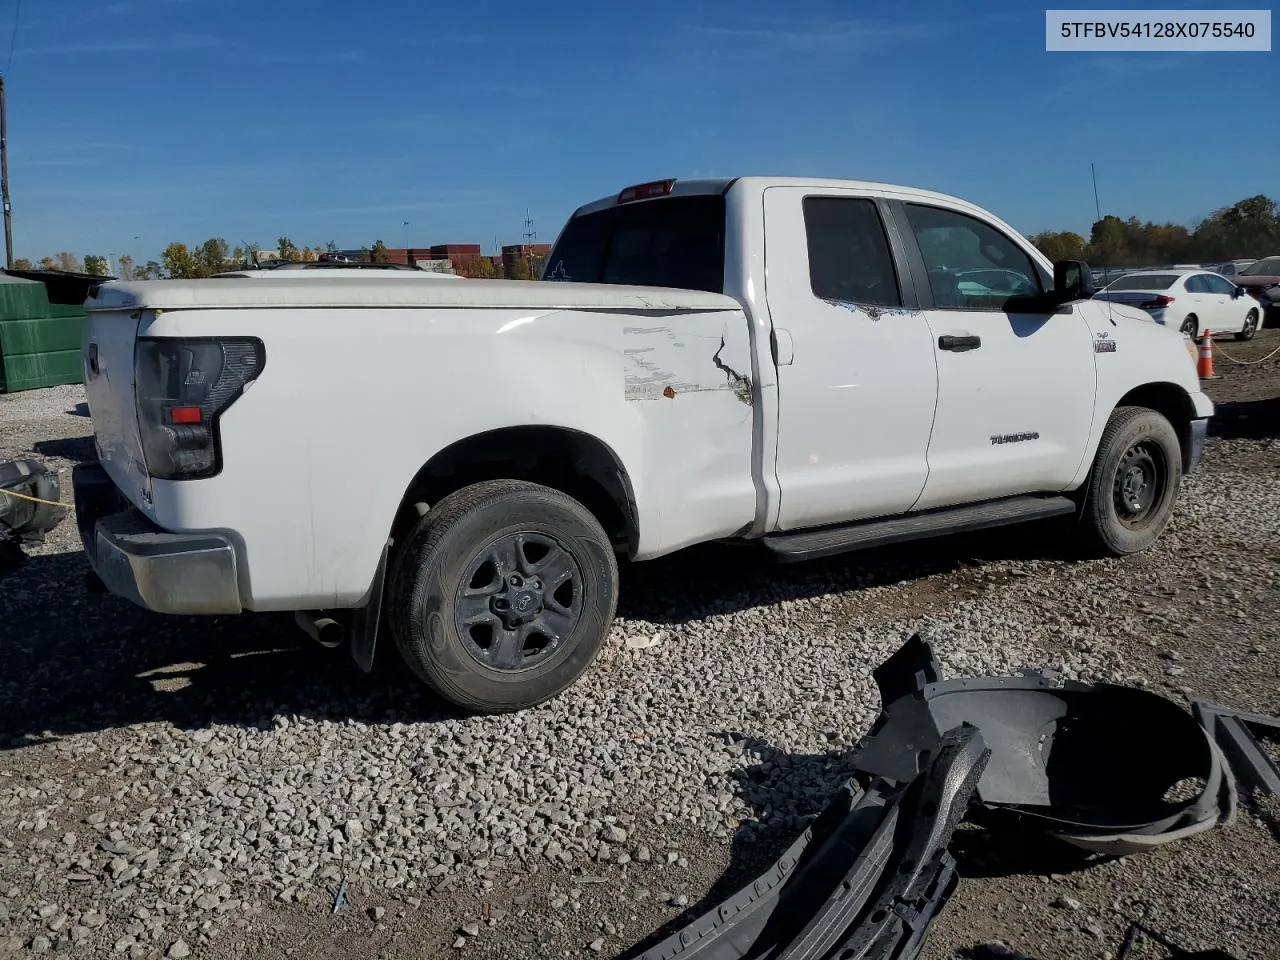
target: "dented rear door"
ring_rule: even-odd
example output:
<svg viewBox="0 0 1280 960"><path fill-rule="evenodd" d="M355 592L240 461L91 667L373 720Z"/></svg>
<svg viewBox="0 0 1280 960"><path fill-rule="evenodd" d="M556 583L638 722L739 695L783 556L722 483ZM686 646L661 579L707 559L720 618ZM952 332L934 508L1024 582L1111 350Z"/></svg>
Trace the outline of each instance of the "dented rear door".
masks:
<svg viewBox="0 0 1280 960"><path fill-rule="evenodd" d="M844 189L777 186L764 190L767 277L765 295L774 328L790 348L778 364L778 429L776 473L780 490L780 531L907 512L919 497L928 477L927 453L938 390L937 369L928 322L914 304L909 276L895 257L889 229L874 193Z"/></svg>

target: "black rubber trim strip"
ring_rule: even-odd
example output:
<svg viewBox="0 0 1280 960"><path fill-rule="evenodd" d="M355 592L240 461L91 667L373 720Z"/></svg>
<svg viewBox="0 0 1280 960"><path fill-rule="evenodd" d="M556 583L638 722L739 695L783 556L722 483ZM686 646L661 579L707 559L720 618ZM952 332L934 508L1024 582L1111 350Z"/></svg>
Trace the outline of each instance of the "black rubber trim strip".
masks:
<svg viewBox="0 0 1280 960"><path fill-rule="evenodd" d="M1193 713L1219 745L1225 755L1234 775L1241 785L1263 790L1280 797L1280 767L1269 758L1258 743L1258 735L1280 738L1280 718L1233 710L1203 701L1194 701Z"/></svg>
<svg viewBox="0 0 1280 960"><path fill-rule="evenodd" d="M966 725L945 733L926 771L904 784L877 777L863 789L851 779L807 830L760 878L634 958L643 960L816 960L838 949L840 957L870 960L911 960L918 955L930 923L955 886L955 862L945 848L965 813L989 755L977 728Z"/></svg>

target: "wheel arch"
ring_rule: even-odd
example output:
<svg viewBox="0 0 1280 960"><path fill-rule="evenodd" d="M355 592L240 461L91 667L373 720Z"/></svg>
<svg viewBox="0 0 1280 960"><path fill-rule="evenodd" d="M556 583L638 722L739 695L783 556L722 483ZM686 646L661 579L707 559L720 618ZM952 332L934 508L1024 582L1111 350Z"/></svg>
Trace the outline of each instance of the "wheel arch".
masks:
<svg viewBox="0 0 1280 960"><path fill-rule="evenodd" d="M487 430L455 441L439 451L423 464L406 488L396 513L391 535L394 541L419 515L418 503L430 506L457 489L485 480L504 479L526 480L551 487L578 499L598 520L617 548L632 556L638 547L639 525L635 493L630 476L615 450L596 436L571 428L549 425L522 425Z"/></svg>

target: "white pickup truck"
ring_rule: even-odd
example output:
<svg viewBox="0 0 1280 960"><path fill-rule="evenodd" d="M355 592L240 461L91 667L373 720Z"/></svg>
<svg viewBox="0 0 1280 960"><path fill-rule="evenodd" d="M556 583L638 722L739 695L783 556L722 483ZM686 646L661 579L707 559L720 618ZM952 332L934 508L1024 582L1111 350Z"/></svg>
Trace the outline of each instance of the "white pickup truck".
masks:
<svg viewBox="0 0 1280 960"><path fill-rule="evenodd" d="M631 187L577 209L558 237L540 282L446 279L408 272L305 271L201 280L103 283L89 298L83 365L100 461L75 473L80 533L100 586L158 612L185 615L289 610L322 643L349 643L357 663L369 670L381 625L415 673L445 698L476 711L516 710L558 695L586 670L605 640L616 608L618 556L640 562L706 541L753 541L784 561L1063 514L1101 554L1123 555L1147 548L1168 523L1182 475L1198 462L1212 411L1182 337L1134 309L1093 299L1089 268L1078 260L1052 264L1005 222L963 200L920 190L867 182L750 177L661 181Z"/></svg>

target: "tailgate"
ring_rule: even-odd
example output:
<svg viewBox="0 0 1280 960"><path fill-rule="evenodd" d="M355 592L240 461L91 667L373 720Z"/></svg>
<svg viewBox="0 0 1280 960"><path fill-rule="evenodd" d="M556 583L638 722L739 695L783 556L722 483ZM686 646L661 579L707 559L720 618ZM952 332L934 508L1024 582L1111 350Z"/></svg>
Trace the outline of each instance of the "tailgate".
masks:
<svg viewBox="0 0 1280 960"><path fill-rule="evenodd" d="M151 482L144 463L135 404L134 379L134 348L139 319L128 312L88 310L83 340L83 359L86 395L95 433L98 456L104 468L121 491L131 502L149 512L151 504Z"/></svg>

